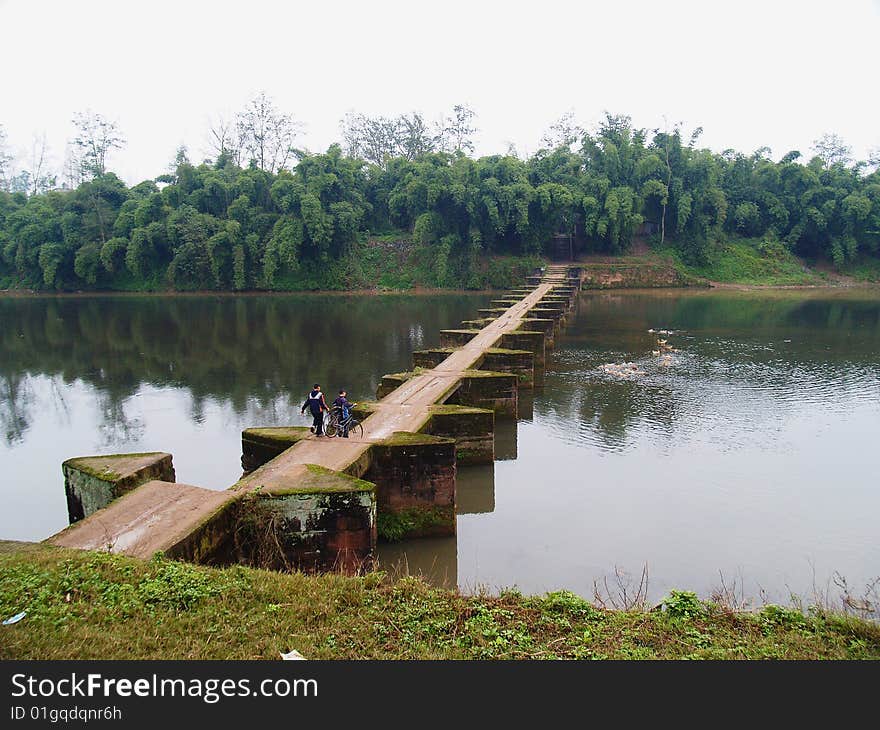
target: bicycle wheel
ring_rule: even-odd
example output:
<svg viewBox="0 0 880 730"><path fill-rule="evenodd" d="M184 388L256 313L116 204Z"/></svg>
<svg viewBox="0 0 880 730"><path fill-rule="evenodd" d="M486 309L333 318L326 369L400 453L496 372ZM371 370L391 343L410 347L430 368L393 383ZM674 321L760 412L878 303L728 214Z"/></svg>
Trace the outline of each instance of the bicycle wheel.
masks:
<svg viewBox="0 0 880 730"><path fill-rule="evenodd" d="M364 433L363 428L360 422L356 419L352 418L348 425L348 431L350 435L356 435L363 438Z"/></svg>
<svg viewBox="0 0 880 730"><path fill-rule="evenodd" d="M334 416L330 416L327 420L324 425L324 431L326 436L331 438L336 436L339 430L339 426L338 419Z"/></svg>

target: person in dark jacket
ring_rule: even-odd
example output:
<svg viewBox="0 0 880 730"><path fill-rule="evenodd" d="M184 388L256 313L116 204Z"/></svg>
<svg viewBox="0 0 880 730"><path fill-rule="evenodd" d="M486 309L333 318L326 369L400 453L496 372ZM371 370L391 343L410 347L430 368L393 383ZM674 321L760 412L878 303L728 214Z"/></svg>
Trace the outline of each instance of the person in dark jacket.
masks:
<svg viewBox="0 0 880 730"><path fill-rule="evenodd" d="M313 424L310 429L317 436L323 436L323 412L329 411L320 384L314 384L313 388L308 395L301 408L301 414L304 414L307 407L308 407L313 417Z"/></svg>
<svg viewBox="0 0 880 730"><path fill-rule="evenodd" d="M349 437L347 421L351 414L351 410L356 404L347 400L347 393L344 389L339 391L339 396L333 401L333 407L338 410L341 436L347 438Z"/></svg>

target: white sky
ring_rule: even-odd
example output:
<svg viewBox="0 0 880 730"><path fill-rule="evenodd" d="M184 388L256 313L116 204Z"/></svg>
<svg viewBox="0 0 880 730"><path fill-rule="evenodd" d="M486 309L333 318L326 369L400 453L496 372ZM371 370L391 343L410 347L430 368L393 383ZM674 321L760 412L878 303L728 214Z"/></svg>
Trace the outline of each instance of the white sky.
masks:
<svg viewBox="0 0 880 730"><path fill-rule="evenodd" d="M300 2L155 0L145 3L95 1L0 0L0 120L14 149L24 153L34 133L47 133L56 166L60 168L74 113L89 108L118 122L128 143L108 164L130 184L164 173L178 146L186 143L195 162L204 157L209 122L221 112L229 116L264 89L282 109L307 125L298 145L318 152L339 139L339 121L349 109L382 116L418 110L430 121L462 102L477 111L477 154L502 153L513 142L521 155L534 152L545 129L570 108L587 127L597 123L604 110L632 115L635 125L651 128L678 121L705 128L700 143L718 151L731 147L747 153L767 144L777 159L792 148L809 154L810 143L826 131L842 135L859 159L880 143L880 0L839 0L835 2L741 1L727 4L670 0L590 3L547 0L524 2L347 0Z"/></svg>

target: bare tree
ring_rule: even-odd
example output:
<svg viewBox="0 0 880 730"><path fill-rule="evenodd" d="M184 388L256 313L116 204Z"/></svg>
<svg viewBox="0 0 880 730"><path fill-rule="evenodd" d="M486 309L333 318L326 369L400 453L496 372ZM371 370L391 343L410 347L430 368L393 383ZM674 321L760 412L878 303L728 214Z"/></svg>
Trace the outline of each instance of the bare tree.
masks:
<svg viewBox="0 0 880 730"><path fill-rule="evenodd" d="M813 142L812 149L824 162L825 166L829 168L838 165L845 165L852 161L851 153L853 148L845 144L844 140L838 135L831 133L827 133Z"/></svg>
<svg viewBox="0 0 880 730"><path fill-rule="evenodd" d="M13 157L9 150L7 134L4 127L0 124L0 190L9 191L13 175L12 165L13 161Z"/></svg>
<svg viewBox="0 0 880 730"><path fill-rule="evenodd" d="M209 149L215 160L223 158L227 159L236 165L241 165L241 156L242 144L237 132L237 126L235 122L219 116L216 122L212 123L209 129Z"/></svg>
<svg viewBox="0 0 880 730"><path fill-rule="evenodd" d="M564 147L570 150L572 146L582 139L585 130L576 121L573 110L568 110L557 120L552 124L542 138L541 143L547 148L552 150Z"/></svg>
<svg viewBox="0 0 880 730"><path fill-rule="evenodd" d="M69 189L74 189L80 185L84 180L82 160L79 153L79 148L71 143L69 143L66 149L64 161L62 167L62 187Z"/></svg>
<svg viewBox="0 0 880 730"><path fill-rule="evenodd" d="M106 157L114 149L121 149L125 143L117 124L106 119L99 114L88 110L74 115L73 122L77 130L77 135L72 141L72 145L77 149L83 177L92 178L102 175L106 172Z"/></svg>
<svg viewBox="0 0 880 730"><path fill-rule="evenodd" d="M281 113L265 92L261 92L237 115L235 131L243 149L261 170L273 173L285 167L294 154L293 141L302 132L303 126L300 122L295 121L292 116Z"/></svg>
<svg viewBox="0 0 880 730"><path fill-rule="evenodd" d="M476 115L472 109L465 105L454 105L452 115L448 117L443 117L437 126L437 145L442 151L453 152L473 153L475 147L471 137L478 131L476 127L472 126L472 122Z"/></svg>
<svg viewBox="0 0 880 730"><path fill-rule="evenodd" d="M384 168L388 160L394 157L401 157L412 160L423 154L433 152L436 148L437 137L430 132L422 116L416 112L391 118L381 116L369 117L361 113L349 112L341 122L342 133L346 154L352 157L358 157Z"/></svg>
<svg viewBox="0 0 880 730"><path fill-rule="evenodd" d="M48 171L49 165L49 148L45 132L40 135L35 134L32 140L29 169L25 171L29 177L29 185L28 194L33 195L45 192L56 185L56 176Z"/></svg>
<svg viewBox="0 0 880 730"><path fill-rule="evenodd" d="M360 158L384 168L387 160L396 153L396 127L394 121L385 117L369 117L361 113L349 112L344 118L341 123L343 139L346 153L351 157Z"/></svg>

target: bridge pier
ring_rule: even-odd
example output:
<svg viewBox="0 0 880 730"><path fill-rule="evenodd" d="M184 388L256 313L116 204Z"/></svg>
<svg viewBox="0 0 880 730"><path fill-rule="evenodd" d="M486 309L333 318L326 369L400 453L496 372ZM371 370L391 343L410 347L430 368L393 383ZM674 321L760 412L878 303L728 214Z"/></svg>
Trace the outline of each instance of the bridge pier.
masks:
<svg viewBox="0 0 880 730"><path fill-rule="evenodd" d="M480 330L474 329L449 329L440 331L440 347L459 347L468 343L478 334Z"/></svg>
<svg viewBox="0 0 880 730"><path fill-rule="evenodd" d="M543 369L545 365L545 333L541 331L516 330L516 331L503 334L501 338L501 343L502 347L514 350L527 350L533 353L534 363L535 368Z"/></svg>
<svg viewBox="0 0 880 730"><path fill-rule="evenodd" d="M516 418L518 397L517 376L513 374L476 370L469 370L464 373L457 389L446 399L446 404L461 405L493 410L497 416Z"/></svg>
<svg viewBox="0 0 880 730"><path fill-rule="evenodd" d="M377 388L376 399L381 400L402 385L413 376L413 372L406 372L383 375Z"/></svg>
<svg viewBox="0 0 880 730"><path fill-rule="evenodd" d="M375 484L315 465L306 465L293 485L246 491L232 506L233 535L232 556L236 561L263 568L311 571L338 570L349 573L356 572L369 564L375 551L377 524L377 488Z"/></svg>
<svg viewBox="0 0 880 730"><path fill-rule="evenodd" d="M519 388L533 388L535 380L535 353L530 349L496 348L489 348L485 353L478 368L499 372L508 372L517 375Z"/></svg>
<svg viewBox="0 0 880 730"><path fill-rule="evenodd" d="M455 351L455 347L444 347L422 350L417 350L412 353L412 360L413 368L419 368L430 369L436 367Z"/></svg>
<svg viewBox="0 0 880 730"><path fill-rule="evenodd" d="M106 507L110 502L144 483L154 480L175 482L175 475L171 454L163 452L151 452L100 456L78 457L66 460L62 465L69 521L74 523Z"/></svg>
<svg viewBox="0 0 880 730"><path fill-rule="evenodd" d="M389 540L430 536L449 536L455 534L455 503L456 445L454 439L418 433L398 432L388 439L371 447L370 464L364 477L376 483L378 512L378 535Z"/></svg>
<svg viewBox="0 0 880 730"><path fill-rule="evenodd" d="M247 428L242 433L242 454L241 461L243 472L248 474L274 458L298 442L308 438L311 430L307 427L286 427Z"/></svg>
<svg viewBox="0 0 880 730"><path fill-rule="evenodd" d="M557 321L550 318L537 318L527 317L522 320L521 328L525 331L541 332L544 334L545 350L553 347L557 328Z"/></svg>
<svg viewBox="0 0 880 730"><path fill-rule="evenodd" d="M495 413L489 409L447 404L431 406L430 411L431 417L427 430L433 435L455 439L456 465L492 464L494 460L494 445Z"/></svg>
<svg viewBox="0 0 880 730"><path fill-rule="evenodd" d="M175 483L170 455L162 454L88 458L166 457L169 470L155 475L142 463L130 475L80 459L64 464L68 493L77 499L85 517L49 540L55 545L105 550L149 558L155 551L197 562L242 561L264 567L356 571L371 560L379 534L387 539L455 534L457 464L491 464L493 459L516 458L516 417L531 418L532 401L530 387L540 377L553 336L575 304L579 281L566 278L562 267L552 267L545 276L536 277L533 288L518 288L478 312L480 317L462 322L462 329L442 330L439 347L413 353L413 371L383 375L376 392L380 402L361 404L356 411L364 415L364 439L315 439L306 427L251 428L242 432L242 478L228 490L216 491ZM91 488L103 498L82 497ZM87 515L107 505L102 515ZM114 500L125 489L132 490Z"/></svg>

